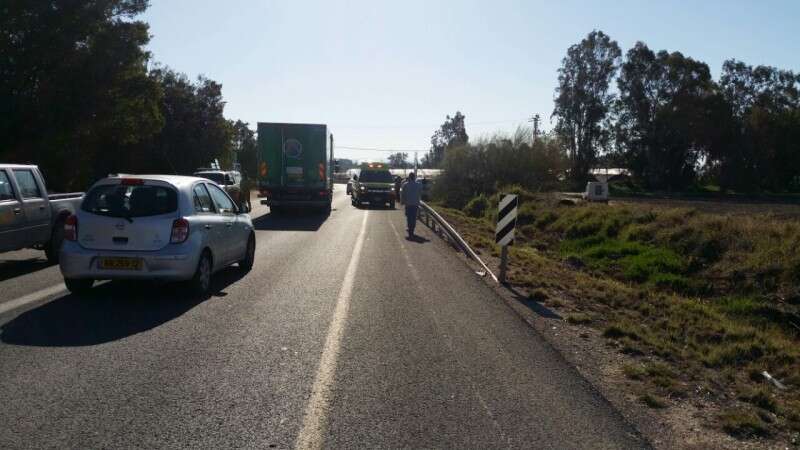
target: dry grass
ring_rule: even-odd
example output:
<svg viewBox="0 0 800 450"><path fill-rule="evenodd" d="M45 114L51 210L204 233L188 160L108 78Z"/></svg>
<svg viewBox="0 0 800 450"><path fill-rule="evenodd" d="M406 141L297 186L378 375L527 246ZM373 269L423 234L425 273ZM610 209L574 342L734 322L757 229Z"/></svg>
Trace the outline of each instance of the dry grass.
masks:
<svg viewBox="0 0 800 450"><path fill-rule="evenodd" d="M680 399L694 395L687 385L704 385L716 403L731 411L719 414L717 426L737 437L744 438L800 431L800 344L798 336L800 297L800 224L796 220L776 217L708 214L692 209L655 207L644 204L604 205L590 204L568 205L550 196L536 195L517 190L521 198L517 245L511 248L509 278L513 284L526 288L537 300L554 307L559 298L568 298L572 306L566 317L567 322L596 328L622 352L640 358L642 365L622 367L625 375L647 389L639 399L652 408L669 407L663 398ZM479 252L495 256L499 253L493 242L493 227L497 196L470 205L469 214L444 208L440 210ZM788 390L778 392L759 375L763 369L790 386Z"/></svg>

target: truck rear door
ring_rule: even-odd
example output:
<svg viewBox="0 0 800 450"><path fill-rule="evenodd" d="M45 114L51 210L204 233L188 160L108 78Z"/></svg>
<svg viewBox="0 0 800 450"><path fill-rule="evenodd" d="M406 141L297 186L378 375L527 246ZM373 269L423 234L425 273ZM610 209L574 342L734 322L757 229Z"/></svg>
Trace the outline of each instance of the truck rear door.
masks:
<svg viewBox="0 0 800 450"><path fill-rule="evenodd" d="M11 251L29 245L26 239L25 221L25 217L21 202L11 181L11 175L6 169L0 169L0 252Z"/></svg>
<svg viewBox="0 0 800 450"><path fill-rule="evenodd" d="M16 182L17 191L22 203L21 206L24 212L26 226L26 230L29 240L27 245L44 243L49 240L51 232L51 212L46 198L46 194L43 183L32 168L12 168L11 171Z"/></svg>

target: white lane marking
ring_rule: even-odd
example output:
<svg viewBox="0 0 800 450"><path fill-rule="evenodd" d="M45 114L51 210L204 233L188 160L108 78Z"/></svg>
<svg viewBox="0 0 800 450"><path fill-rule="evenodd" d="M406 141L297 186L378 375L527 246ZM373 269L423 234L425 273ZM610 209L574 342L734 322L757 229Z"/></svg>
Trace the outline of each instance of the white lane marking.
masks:
<svg viewBox="0 0 800 450"><path fill-rule="evenodd" d="M361 227L339 294L312 389L312 393L306 408L302 427L295 444L295 449L318 449L322 447L329 408L331 387L333 383L342 336L349 308L349 304L366 232L367 219L369 212L365 211Z"/></svg>
<svg viewBox="0 0 800 450"><path fill-rule="evenodd" d="M45 298L59 293L66 292L66 285L62 283L60 284L46 288L4 303L0 304L0 315L10 311L41 300Z"/></svg>

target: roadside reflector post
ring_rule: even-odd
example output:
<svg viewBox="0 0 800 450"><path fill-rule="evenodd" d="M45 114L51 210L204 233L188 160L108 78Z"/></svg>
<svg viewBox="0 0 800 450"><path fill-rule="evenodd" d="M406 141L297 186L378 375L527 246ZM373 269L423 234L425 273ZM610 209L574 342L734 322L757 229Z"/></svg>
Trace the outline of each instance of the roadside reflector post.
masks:
<svg viewBox="0 0 800 450"><path fill-rule="evenodd" d="M501 246L501 255L499 277L499 283L506 283L506 275L508 263L508 246L513 245L517 215L518 205L518 195L507 194L502 196L498 206L498 212L496 230L496 243Z"/></svg>
<svg viewBox="0 0 800 450"><path fill-rule="evenodd" d="M501 284L506 282L507 263L508 253L508 246L501 246L501 255L499 273L498 279Z"/></svg>

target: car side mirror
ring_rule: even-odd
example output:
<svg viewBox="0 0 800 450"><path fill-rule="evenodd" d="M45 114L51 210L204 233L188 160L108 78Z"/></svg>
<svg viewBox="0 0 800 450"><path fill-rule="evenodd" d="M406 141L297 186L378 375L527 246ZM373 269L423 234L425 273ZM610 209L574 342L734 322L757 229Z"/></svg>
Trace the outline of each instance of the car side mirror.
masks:
<svg viewBox="0 0 800 450"><path fill-rule="evenodd" d="M358 181L358 177L359 179L358 175L354 175L353 178L354 181Z"/></svg>
<svg viewBox="0 0 800 450"><path fill-rule="evenodd" d="M238 212L240 214L247 214L252 211L251 210L250 206L247 204L242 204Z"/></svg>

